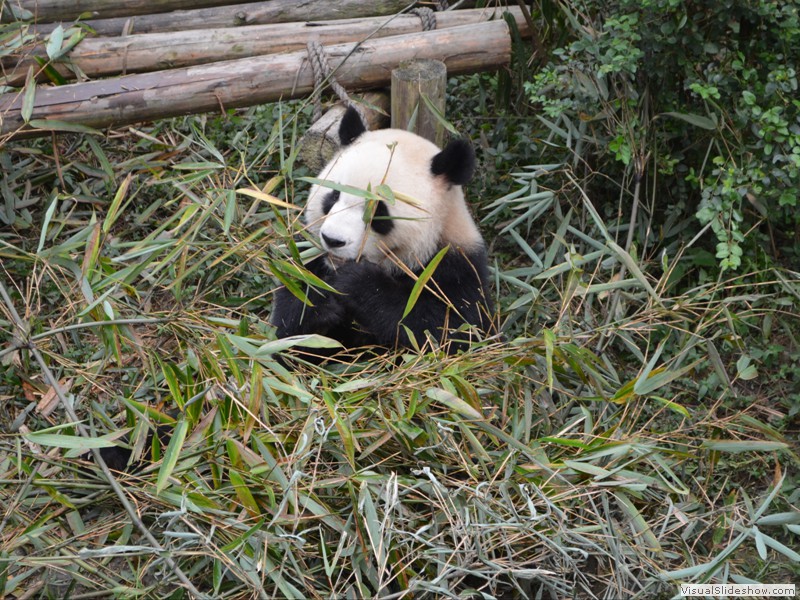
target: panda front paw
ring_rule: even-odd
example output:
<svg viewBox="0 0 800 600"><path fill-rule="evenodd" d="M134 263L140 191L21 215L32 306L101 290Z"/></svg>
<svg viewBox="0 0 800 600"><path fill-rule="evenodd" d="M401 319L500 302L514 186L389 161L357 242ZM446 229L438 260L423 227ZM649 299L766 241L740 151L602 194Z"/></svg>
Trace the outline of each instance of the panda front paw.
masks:
<svg viewBox="0 0 800 600"><path fill-rule="evenodd" d="M312 304L308 305L298 299L285 288L280 288L277 293L271 321L277 327L277 337L284 337L315 333L323 335L346 320L346 308L340 299L340 295L332 292L312 290L308 292L307 298Z"/></svg>
<svg viewBox="0 0 800 600"><path fill-rule="evenodd" d="M362 305L365 299L369 297L375 292L385 287L384 280L386 276L378 265L364 261L358 262L350 261L337 267L332 284L335 289L342 294L341 301L347 306Z"/></svg>
<svg viewBox="0 0 800 600"><path fill-rule="evenodd" d="M313 307L307 307L307 312L313 314L313 319L316 323L314 328L314 332L324 334L329 330L343 322L346 317L346 308L339 294L328 292L321 295L315 294L309 295L309 300L313 303Z"/></svg>

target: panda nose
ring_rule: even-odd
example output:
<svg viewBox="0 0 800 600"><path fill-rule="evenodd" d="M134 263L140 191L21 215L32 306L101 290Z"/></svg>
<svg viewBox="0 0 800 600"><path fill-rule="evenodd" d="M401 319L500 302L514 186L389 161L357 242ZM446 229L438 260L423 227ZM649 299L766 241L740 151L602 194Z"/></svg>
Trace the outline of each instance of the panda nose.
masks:
<svg viewBox="0 0 800 600"><path fill-rule="evenodd" d="M330 249L340 248L346 245L346 241L333 238L323 233L322 232L321 236L327 248Z"/></svg>

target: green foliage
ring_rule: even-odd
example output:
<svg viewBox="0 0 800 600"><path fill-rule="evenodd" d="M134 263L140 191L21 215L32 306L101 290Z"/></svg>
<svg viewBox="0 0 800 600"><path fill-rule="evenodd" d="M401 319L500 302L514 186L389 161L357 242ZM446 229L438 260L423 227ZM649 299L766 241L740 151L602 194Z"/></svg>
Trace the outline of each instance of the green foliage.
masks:
<svg viewBox="0 0 800 600"><path fill-rule="evenodd" d="M770 0L706 2L676 0L567 2L562 5L573 41L552 51L554 57L526 86L527 94L549 120L588 121L593 135L577 152L592 164L620 163L617 173L633 168L652 181L657 210L676 199L673 190L690 189L684 211L695 211L699 224L710 227L717 240L715 252L721 271L742 269L746 247L752 249L771 236L771 244L790 256L798 256L793 234L800 226L800 218L796 209L800 177L800 103L797 99L797 70L800 65L800 19L796 2ZM712 131L701 125L704 121L713 124ZM613 170L603 167L606 176L613 176Z"/></svg>
<svg viewBox="0 0 800 600"><path fill-rule="evenodd" d="M209 597L366 598L403 592L409 597L673 597L680 582L796 581L800 527L797 442L800 366L797 274L779 269L766 251L741 252L761 241L752 230L759 218L777 227L793 223L790 181L764 184L776 168L787 178L797 126L788 61L795 46L774 45L775 68L755 59L767 40L789 39L790 28L772 30L770 5L700 4L660 1L554 5L540 3L541 44L563 48L535 77L518 65L515 77L528 80L525 94L541 107L540 120L507 110L515 94L505 75L487 74L450 80L449 116L478 145L479 173L468 191L490 246L503 338L484 340L456 357L431 349L354 357L319 367L277 360L279 352L332 346L320 335L278 341L268 321L272 289L284 282L300 297L319 282L302 266L317 250L296 236L309 173L294 159L309 110L299 102L159 122L116 135L69 134L1 147L0 282L11 297L0 302L0 465L1 595L164 597L190 596L166 555ZM121 482L163 552L156 552L82 450L121 442L155 463ZM88 443L57 402L51 374L94 437ZM720 34L751 20L750 31L734 40L715 39ZM147 438L156 425L168 427L170 439Z"/></svg>

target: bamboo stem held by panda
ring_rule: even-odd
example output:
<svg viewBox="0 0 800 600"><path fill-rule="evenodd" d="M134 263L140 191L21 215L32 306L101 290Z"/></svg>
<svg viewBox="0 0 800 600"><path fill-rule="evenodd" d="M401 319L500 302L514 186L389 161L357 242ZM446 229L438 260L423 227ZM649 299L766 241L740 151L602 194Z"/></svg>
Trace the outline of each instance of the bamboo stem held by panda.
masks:
<svg viewBox="0 0 800 600"><path fill-rule="evenodd" d="M444 139L444 128L441 121L445 113L445 94L447 75L446 65L442 61L427 59L413 59L413 60L401 62L400 67L392 71L391 105L392 127L412 131L442 147Z"/></svg>
<svg viewBox="0 0 800 600"><path fill-rule="evenodd" d="M338 133L341 120L346 110L344 103L338 102L329 108L325 114L308 129L299 142L299 157L309 168L313 172L319 172L331 159L341 146ZM364 118L366 128L371 131L385 127L389 122L390 98L387 92L371 92L350 99L359 104Z"/></svg>

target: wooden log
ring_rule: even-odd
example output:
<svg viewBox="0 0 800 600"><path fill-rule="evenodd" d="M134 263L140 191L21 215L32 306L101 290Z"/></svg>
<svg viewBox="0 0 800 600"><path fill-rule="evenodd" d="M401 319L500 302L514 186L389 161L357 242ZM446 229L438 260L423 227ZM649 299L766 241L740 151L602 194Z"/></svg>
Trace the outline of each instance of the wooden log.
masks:
<svg viewBox="0 0 800 600"><path fill-rule="evenodd" d="M69 61L90 78L167 69L271 53L302 50L310 40L318 41L324 45L358 41L372 37L384 37L422 31L422 22L416 15L401 15L393 18L373 17L332 21L302 22L186 31L84 39L69 53ZM7 75L0 79L0 84L19 86L24 82L30 66L39 67L33 56L46 57L44 45L40 44L35 51L24 56L11 55L1 60ZM441 29L500 18L500 11L493 9L447 11L437 15L437 28ZM515 7L510 10L522 32L529 28L521 10ZM74 74L66 65L55 63L55 67L67 79L74 78Z"/></svg>
<svg viewBox="0 0 800 600"><path fill-rule="evenodd" d="M409 61L402 61L399 68L392 70L391 103L392 128L410 130L442 147L445 131L440 119L436 115L431 106L443 116L445 112L445 96L447 77L447 69L444 63L438 60L416 58Z"/></svg>
<svg viewBox="0 0 800 600"><path fill-rule="evenodd" d="M340 142L338 133L341 120L346 110L344 102L338 102L327 110L325 114L310 127L298 142L299 151L298 156L309 168L313 172L319 172L333 157L340 147ZM385 127L389 122L390 97L388 93L382 92L372 92L352 99L360 105L367 130L375 130Z"/></svg>
<svg viewBox="0 0 800 600"><path fill-rule="evenodd" d="M179 31L285 22L328 20L397 14L409 4L408 0L303 0L263 0L259 2L235 4L227 6L174 11L167 13L84 20L99 36L117 36L124 32L138 34L171 31ZM40 24L33 30L39 33L49 33L56 25Z"/></svg>
<svg viewBox="0 0 800 600"><path fill-rule="evenodd" d="M40 122L46 120L81 124L97 128L201 112L207 112L305 96L314 89L313 73L305 52L261 56L200 66L41 89L36 90L30 117L38 129L27 125L22 113L24 98L22 93L0 95L0 135L41 134L41 126L57 129L63 125ZM510 62L511 42L507 23L501 20L440 30L331 46L326 49L329 62L339 83L351 91L385 86L389 83L391 72L401 61L413 58L438 58L444 61L450 74L461 74L495 69Z"/></svg>
<svg viewBox="0 0 800 600"><path fill-rule="evenodd" d="M184 9L192 9L228 5L230 0L128 0L117 2L102 0L14 0L13 4L16 13L24 18L38 23L75 20L82 15L92 19L130 16L155 13L161 13ZM0 18L4 22L14 21L11 11L4 11Z"/></svg>

